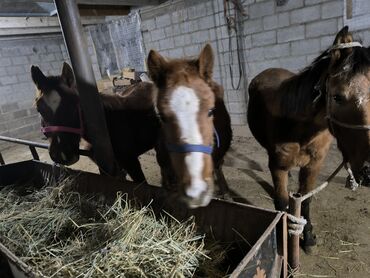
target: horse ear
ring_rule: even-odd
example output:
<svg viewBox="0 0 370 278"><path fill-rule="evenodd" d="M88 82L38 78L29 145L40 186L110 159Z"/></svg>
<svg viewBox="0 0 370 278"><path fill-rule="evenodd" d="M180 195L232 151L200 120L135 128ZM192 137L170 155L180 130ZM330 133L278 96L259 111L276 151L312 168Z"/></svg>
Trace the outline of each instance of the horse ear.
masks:
<svg viewBox="0 0 370 278"><path fill-rule="evenodd" d="M46 86L47 79L38 66L32 65L31 68L31 75L32 79L36 86L39 90L44 90Z"/></svg>
<svg viewBox="0 0 370 278"><path fill-rule="evenodd" d="M202 78L207 81L212 79L213 74L214 58L213 52L212 48L210 44L207 44L202 50L201 52L198 60L199 64L199 72Z"/></svg>
<svg viewBox="0 0 370 278"><path fill-rule="evenodd" d="M331 59L330 68L336 67L336 66L341 64L344 60L349 55L352 53L353 49L351 48L345 48L343 49L335 49L331 51ZM338 32L333 43L333 47L340 44L353 42L353 38L351 32L350 34L348 26L345 26Z"/></svg>
<svg viewBox="0 0 370 278"><path fill-rule="evenodd" d="M149 74L154 83L157 85L161 83L163 78L162 77L166 69L167 62L166 61L164 57L160 55L157 51L153 50L150 50L147 61Z"/></svg>
<svg viewBox="0 0 370 278"><path fill-rule="evenodd" d="M61 76L62 78L66 83L69 87L75 86L75 80L72 68L70 66L68 63L64 62L62 68L62 72Z"/></svg>

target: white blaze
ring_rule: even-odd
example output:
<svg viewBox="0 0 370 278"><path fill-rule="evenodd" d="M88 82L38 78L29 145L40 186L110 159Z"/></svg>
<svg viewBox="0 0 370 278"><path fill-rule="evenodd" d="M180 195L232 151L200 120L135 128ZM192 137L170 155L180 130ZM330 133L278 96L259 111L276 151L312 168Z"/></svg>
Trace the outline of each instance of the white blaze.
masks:
<svg viewBox="0 0 370 278"><path fill-rule="evenodd" d="M61 101L61 98L58 92L54 90L53 90L46 94L44 96L44 100L46 104L52 111L55 115L55 113L59 106Z"/></svg>
<svg viewBox="0 0 370 278"><path fill-rule="evenodd" d="M203 141L197 120L197 116L199 109L200 102L196 94L193 89L183 86L179 86L174 91L170 100L170 108L176 116L179 125L181 136L181 138L185 143L202 145ZM185 162L191 177L191 183L186 193L189 197L198 198L202 192L206 190L207 186L206 182L202 179L202 174L204 166L203 153L193 152L186 155Z"/></svg>

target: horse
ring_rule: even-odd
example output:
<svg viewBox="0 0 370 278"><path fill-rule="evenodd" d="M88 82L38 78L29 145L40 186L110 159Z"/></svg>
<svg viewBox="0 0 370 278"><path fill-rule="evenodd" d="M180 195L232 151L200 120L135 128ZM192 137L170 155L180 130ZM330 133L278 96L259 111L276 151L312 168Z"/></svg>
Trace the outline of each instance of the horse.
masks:
<svg viewBox="0 0 370 278"><path fill-rule="evenodd" d="M162 123L162 141L169 153L171 163L184 200L190 208L208 206L214 191L214 181L219 185L222 193L227 191L227 184L222 171L223 158L230 147L232 139L231 121L223 99L223 88L212 79L214 58L211 46L207 44L196 59L166 59L154 50L150 50L147 61L149 74L158 89L156 104Z"/></svg>
<svg viewBox="0 0 370 278"><path fill-rule="evenodd" d="M348 43L352 41L352 37L348 31L348 27L344 27L337 35L332 46L316 58L313 63L297 74L281 68L273 68L265 70L256 76L251 82L248 90L249 98L247 117L250 130L260 145L267 150L269 161L269 166L275 190L275 208L279 210L286 210L288 206L288 172L294 167L300 167L299 176L299 193L305 194L314 188L316 180L333 138L331 134L335 136L345 161L349 162L357 178L369 154L369 134L368 129L350 129L338 124L342 122L352 126L367 126L370 120L369 113L369 72L370 59L368 48L352 47ZM303 233L303 248L309 254L316 243L316 238L312 231L313 227L310 218L310 198L302 202L302 215L307 221Z"/></svg>
<svg viewBox="0 0 370 278"><path fill-rule="evenodd" d="M135 183L141 183L146 182L138 157L152 148L156 148L158 157L158 138L161 125L151 99L156 89L152 83L146 82L141 82L130 86L121 94L99 94L103 107L109 135L117 164L122 169L126 171ZM82 137L89 143L89 138L85 132L85 120L79 102L79 97L73 72L69 64L63 63L61 76L45 76L38 66L31 66L31 76L37 88L35 102L36 107L41 116L42 130L50 142L49 149L50 156L53 161L65 165L71 165L79 160L79 144Z"/></svg>
<svg viewBox="0 0 370 278"><path fill-rule="evenodd" d="M369 90L370 86L370 48L362 47L361 43L353 42L352 35L348 32L348 28L345 28L342 37L339 42L343 47L335 49L331 52L331 60L329 68L329 75L327 79L327 116L329 123L329 129L336 139L338 147L342 154L344 163L349 175L347 183L353 190L359 185L370 186L370 156L370 94Z"/></svg>

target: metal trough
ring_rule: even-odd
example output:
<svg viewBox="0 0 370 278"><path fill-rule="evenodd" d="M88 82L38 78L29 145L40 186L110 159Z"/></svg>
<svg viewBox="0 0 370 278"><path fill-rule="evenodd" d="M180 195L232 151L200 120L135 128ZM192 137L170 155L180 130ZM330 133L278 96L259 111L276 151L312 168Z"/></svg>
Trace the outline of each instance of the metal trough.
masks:
<svg viewBox="0 0 370 278"><path fill-rule="evenodd" d="M233 269L230 277L249 277L253 278L276 277L286 277L287 273L286 256L287 245L286 234L282 231L286 230L286 218L284 213L263 209L248 205L214 199L208 207L190 210L178 202L164 190L158 187L143 185L139 186L127 181L123 182L101 175L67 169L67 173L78 173L78 192L85 193L103 194L109 200L115 197L117 190L127 193L130 198L135 198L144 205L150 202L153 209L158 213L165 210L180 220L188 217L193 214L201 232L211 233L215 240L237 246L232 253L228 254L228 259ZM53 179L57 180L61 171L60 167L34 160L29 160L0 166L0 186L29 183L30 181L39 186ZM0 242L0 260L10 267L0 267L0 277L12 277L16 278L35 277L30 268L26 265Z"/></svg>

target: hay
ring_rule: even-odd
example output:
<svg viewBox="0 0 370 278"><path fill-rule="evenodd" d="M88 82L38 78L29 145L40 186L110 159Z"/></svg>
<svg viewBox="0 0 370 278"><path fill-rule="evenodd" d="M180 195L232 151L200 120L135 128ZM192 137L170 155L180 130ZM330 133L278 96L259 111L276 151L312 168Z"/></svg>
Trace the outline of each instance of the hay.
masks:
<svg viewBox="0 0 370 278"><path fill-rule="evenodd" d="M126 196L119 194L113 205L109 207L93 198L81 195L73 191L73 179L69 178L64 180L58 187L46 187L40 190L27 189L27 194L19 194L15 188L8 187L0 190L0 241L32 268L33 272L42 277L193 277L199 268L199 273L207 277L221 277L225 275L216 268L224 260L225 250L214 244L210 250L205 250L204 235L197 234L194 220L190 219L181 223L169 215L157 219L149 206L138 209L128 201Z"/></svg>

